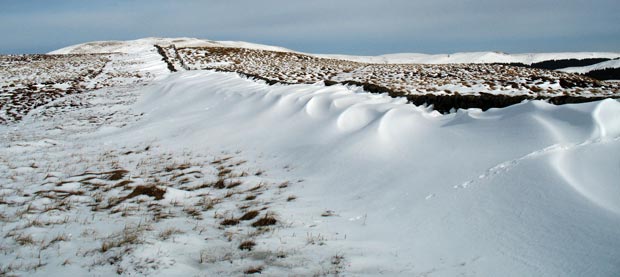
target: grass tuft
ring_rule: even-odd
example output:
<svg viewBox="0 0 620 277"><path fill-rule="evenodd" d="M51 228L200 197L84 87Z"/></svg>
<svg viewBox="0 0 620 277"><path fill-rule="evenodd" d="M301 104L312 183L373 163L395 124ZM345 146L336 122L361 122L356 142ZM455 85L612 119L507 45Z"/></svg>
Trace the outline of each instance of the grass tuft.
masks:
<svg viewBox="0 0 620 277"><path fill-rule="evenodd" d="M277 220L273 217L269 215L265 215L265 216L252 223L252 226L255 227L261 227L275 225L277 222Z"/></svg>
<svg viewBox="0 0 620 277"><path fill-rule="evenodd" d="M241 243L238 248L241 250L246 250L251 251L256 244L254 241L245 241Z"/></svg>
<svg viewBox="0 0 620 277"><path fill-rule="evenodd" d="M136 197L140 195L145 195L153 197L157 200L159 200L163 199L166 189L158 188L158 187L154 185L150 185L146 186L138 185L140 186L135 187L133 191L128 195L124 199L128 199Z"/></svg>
<svg viewBox="0 0 620 277"><path fill-rule="evenodd" d="M125 177L125 175L129 172L126 170L117 170L109 172L110 175L106 178L111 181L116 181L120 180Z"/></svg>
<svg viewBox="0 0 620 277"><path fill-rule="evenodd" d="M238 219L244 221L255 219L254 218L259 215L259 211L253 210L251 211L246 212L243 216Z"/></svg>
<svg viewBox="0 0 620 277"><path fill-rule="evenodd" d="M237 225L239 223L239 219L231 218L227 218L229 219L226 219L221 222L220 221L220 225L225 226L230 226Z"/></svg>

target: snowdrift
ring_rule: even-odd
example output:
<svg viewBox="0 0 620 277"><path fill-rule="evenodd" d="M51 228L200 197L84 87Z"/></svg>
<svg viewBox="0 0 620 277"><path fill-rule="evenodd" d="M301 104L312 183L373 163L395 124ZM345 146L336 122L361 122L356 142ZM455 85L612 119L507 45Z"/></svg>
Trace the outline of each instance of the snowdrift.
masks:
<svg viewBox="0 0 620 277"><path fill-rule="evenodd" d="M94 91L60 98L34 109L15 125L0 126L4 140L0 149L2 186L4 246L3 270L33 275L108 275L121 268L124 274L177 275L240 275L250 265L262 265L267 276L326 274L337 264L336 272L356 276L616 276L620 270L620 110L620 103L615 99L557 106L541 101L527 101L505 108L459 110L445 115L426 107L408 104L406 99L364 92L360 87L316 84L271 85L232 73L199 70L170 73L153 45L244 47L280 51L287 49L236 42L217 42L187 38L177 39L150 38L127 42L94 42L64 48L52 53L112 53L100 77L90 80ZM239 249L236 241L225 238L224 233L248 232L239 226L222 227L214 214L222 212L217 205L204 219L173 218L174 226L191 229L207 221L216 224L167 239L149 236L130 253L119 247L110 252L100 240L113 237L122 225L145 218L140 208L154 204L168 210L187 199L226 193L204 185L204 176L219 176L227 167L215 167L213 153L232 154L255 172L242 190L260 189L263 180L288 180L285 194L279 187L264 192L251 191L277 216L278 226L262 234L254 251ZM74 210L46 212L63 216L55 226L46 226L40 212L51 200L35 194L45 187L50 195L88 188L84 182L98 182L110 171L91 171L89 161L99 167L122 166L128 180L145 186L151 179L175 178L176 174L202 174L187 180L199 183L201 190L190 192L170 185L159 199L141 195L125 207L136 207L136 214L95 213L87 203L98 200L86 193L71 195ZM367 58L382 63L538 62L545 59L572 58L614 58L618 53L515 55L488 52L445 55L409 54ZM46 250L38 249L52 229L67 235ZM112 186L111 196L128 195L112 176L101 187ZM202 261L205 248L208 255L222 255L222 260ZM96 226L101 230L82 236L84 226ZM121 260L109 260L109 252L119 253ZM100 89L93 88L112 80L118 82ZM222 202L236 211L238 202ZM124 69L128 78L115 76ZM224 253L239 253L233 260ZM258 169L267 169L258 179ZM285 259L277 250L286 249ZM177 164L172 169L165 162Z"/></svg>
<svg viewBox="0 0 620 277"><path fill-rule="evenodd" d="M466 275L491 276L612 276L620 272L620 169L620 103L614 100L559 106L533 100L506 108L486 111L471 109L445 115L405 103L404 99L365 93L340 85L328 87L313 85L271 86L243 78L236 74L199 71L176 73L147 90L135 110L145 113L144 119L129 128L105 130L93 135L101 139L128 142L156 139L171 148L189 147L197 151L208 148L238 150L264 158L271 168L287 166L274 174L289 178L304 178L303 185L294 189L300 200L279 212L285 221L310 223L295 225L281 235L310 232L344 237L325 246L340 250L349 262L345 271L355 275L421 275L434 273L443 276ZM335 217L324 218L317 216L326 210L334 211Z"/></svg>

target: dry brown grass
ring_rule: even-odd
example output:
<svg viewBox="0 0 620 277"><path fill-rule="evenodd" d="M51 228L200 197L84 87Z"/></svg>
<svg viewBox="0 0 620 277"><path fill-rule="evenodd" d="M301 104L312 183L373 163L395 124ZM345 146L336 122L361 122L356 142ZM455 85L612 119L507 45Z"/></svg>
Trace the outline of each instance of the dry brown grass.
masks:
<svg viewBox="0 0 620 277"><path fill-rule="evenodd" d="M228 218L220 222L220 225L225 226L231 226L239 224L239 219L233 218Z"/></svg>
<svg viewBox="0 0 620 277"><path fill-rule="evenodd" d="M229 189L234 188L243 184L243 182L239 181L232 181L227 184L229 185L226 185L226 188Z"/></svg>
<svg viewBox="0 0 620 277"><path fill-rule="evenodd" d="M274 217L268 214L264 215L266 216L260 218L256 221L252 223L252 226L255 227L261 227L274 225L277 223L277 219Z"/></svg>
<svg viewBox="0 0 620 277"><path fill-rule="evenodd" d="M256 244L254 241L245 241L241 243L238 248L241 250L246 250L251 251Z"/></svg>
<svg viewBox="0 0 620 277"><path fill-rule="evenodd" d="M128 173L128 171L126 170L117 170L113 171L107 173L110 175L106 178L111 181L116 181L121 179L125 177Z"/></svg>
<svg viewBox="0 0 620 277"><path fill-rule="evenodd" d="M181 230L174 227L168 227L159 233L158 237L162 240L166 240L173 236L174 235L178 234L182 234L185 233Z"/></svg>
<svg viewBox="0 0 620 277"><path fill-rule="evenodd" d="M124 200L133 198L142 195L150 196L155 198L155 200L159 200L163 199L165 194L166 190L165 188L159 188L158 186L154 185L148 185L144 186L140 185L136 187L135 187L131 193L125 197L124 196Z"/></svg>
<svg viewBox="0 0 620 277"><path fill-rule="evenodd" d="M244 221L255 219L254 218L259 215L260 212L256 210L252 210L247 212L242 216L238 219Z"/></svg>

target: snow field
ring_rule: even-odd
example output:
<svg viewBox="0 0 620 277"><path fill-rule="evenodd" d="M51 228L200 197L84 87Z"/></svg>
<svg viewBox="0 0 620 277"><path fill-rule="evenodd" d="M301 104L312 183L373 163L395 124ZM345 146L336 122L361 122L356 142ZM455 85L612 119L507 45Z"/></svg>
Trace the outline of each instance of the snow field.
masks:
<svg viewBox="0 0 620 277"><path fill-rule="evenodd" d="M34 109L17 123L0 126L0 243L0 269L4 274L49 275L239 275L258 273L268 276L296 275L409 276L615 276L620 270L620 191L618 187L620 152L620 102L610 99L587 103L556 106L542 101L528 101L502 109L463 109L442 115L429 107L410 105L406 99L364 92L358 87L316 84L270 85L229 72L185 71L170 74L152 44L158 38L125 43L96 43L66 48L60 52L121 50L103 69L110 75L122 69L145 76L146 86L136 78L100 78L116 85L60 98ZM203 42L184 39L177 42L198 45ZM235 60L213 66L231 66Z"/></svg>
<svg viewBox="0 0 620 277"><path fill-rule="evenodd" d="M611 276L618 271L618 229L620 210L618 204L617 171L620 129L615 119L620 113L620 102L608 100L585 104L556 106L539 101L533 101L502 109L492 109L486 112L474 109L443 116L425 108L405 104L404 100L352 90L342 86L325 87L320 85L269 86L226 73L189 72L172 75L165 85L146 94L136 107L145 114L144 120L124 136L129 139L137 133L172 142L169 147L207 142L210 147L247 149L259 156L269 155L268 164L292 164L293 171L280 174L303 177L305 182L293 192L300 199L280 214L301 221L329 211L333 216L315 221L310 230L323 234L341 235L341 241L327 243L325 247L338 249L347 260L346 272L363 275L387 274L410 275L433 273L440 275L472 274L477 275L579 275L588 274Z"/></svg>
<svg viewBox="0 0 620 277"><path fill-rule="evenodd" d="M14 129L5 126L2 153L2 202L2 272L7 274L58 275L70 272L80 275L99 274L155 274L240 275L249 270L277 275L283 272L338 272L341 261L337 253L322 251L318 244L327 240L319 234L296 233L282 236L278 230L293 224L271 209L283 209L298 198L287 191L304 180L281 180L269 176L270 172L244 159L242 152L195 152L191 149L163 149L154 141L148 139L136 144L92 138L94 129L104 133L120 129L141 117L129 109L136 91L106 89L71 97L73 102L83 102L79 109L75 107L58 112L49 112L46 108L61 105L55 102L38 109L20 124L31 127Z"/></svg>

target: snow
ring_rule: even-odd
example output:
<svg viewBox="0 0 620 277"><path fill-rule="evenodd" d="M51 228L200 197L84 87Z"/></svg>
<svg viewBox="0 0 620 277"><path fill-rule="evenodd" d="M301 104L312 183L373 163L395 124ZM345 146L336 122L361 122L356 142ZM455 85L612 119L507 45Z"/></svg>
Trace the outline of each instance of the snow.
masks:
<svg viewBox="0 0 620 277"><path fill-rule="evenodd" d="M620 52L574 52L552 53L533 53L511 54L500 52L469 52L445 54L400 53L375 56L358 56L335 54L312 54L295 51L281 47L246 42L238 41L216 41L194 38L146 38L137 40L123 41L104 41L92 42L70 46L48 53L51 54L104 53L119 52L123 53L138 52L155 44L166 46L174 44L177 48L190 47L229 47L282 52L291 52L311 55L316 57L338 59L364 63L397 64L413 63L418 64L443 64L466 63L517 63L530 64L550 60L573 59L604 58L614 59L620 57Z"/></svg>
<svg viewBox="0 0 620 277"><path fill-rule="evenodd" d="M620 101L609 99L590 103L555 106L542 101L528 101L502 109L469 109L443 115L427 107L410 105L405 99L367 93L351 86L310 84L272 86L231 73L204 71L167 72L151 44L155 38L129 45L112 43L104 47L85 44L59 52L115 50L126 55L114 55L104 70L108 75L126 62L131 69L150 73L150 86L119 85L68 96L33 110L20 123L0 126L1 242L0 271L10 266L23 275L111 275L119 272L128 275L241 275L248 267L261 266L266 276L298 275L417 276L613 276L620 272L620 170ZM279 223L261 232L245 223L229 227L220 225L222 219L237 217L241 205L250 204L275 214ZM240 187L221 189L203 187L232 165L231 180L242 180ZM147 195L124 199L135 187L152 184L167 189L161 200ZM128 170L124 188L109 175L120 168ZM253 251L239 250L238 244L252 238L257 244ZM60 112L50 112L67 101L83 104ZM217 199L213 209L196 210ZM252 195L259 198L254 203L243 198ZM155 213L162 218L150 220Z"/></svg>
<svg viewBox="0 0 620 277"><path fill-rule="evenodd" d="M609 276L618 272L620 211L617 167L620 148L620 103L613 100L559 107L537 101L485 112L471 110L445 116L406 104L401 99L356 92L341 86L298 85L269 87L226 73L194 72L174 75L161 86L147 92L136 107L146 117L134 127L114 134L121 142L138 138L160 139L167 147L190 146L199 151L203 144L220 149L239 149L269 156L268 164L294 164L294 176L307 180L295 192L301 202L278 212L290 222L299 222L281 235L308 232L307 225L312 224L311 232L333 236L346 233L347 239L328 240L327 246L340 250L349 261L347 272L354 274L372 274L407 275L434 272L440 275L472 274L481 275L588 275ZM339 216L317 220L316 215L327 209L335 211Z"/></svg>
<svg viewBox="0 0 620 277"><path fill-rule="evenodd" d="M470 63L518 63L529 64L552 60L575 59L603 58L614 59L620 57L620 52L571 52L549 53L533 53L511 54L500 52L462 52L464 53L442 54L399 53L397 54L390 54L375 56L357 56L334 54L316 54L317 57L338 59L368 63L391 64L447 64Z"/></svg>
<svg viewBox="0 0 620 277"><path fill-rule="evenodd" d="M178 48L187 47L229 47L244 48L283 52L293 52L287 48L237 41L215 41L193 38L157 38L153 37L134 40L124 41L97 41L74 45L63 48L53 51L47 54L75 54L98 53L138 53L142 51L150 49L155 45L159 45L166 46L174 44Z"/></svg>
<svg viewBox="0 0 620 277"><path fill-rule="evenodd" d="M591 71L604 69L613 68L620 68L620 59L614 59L616 60L612 60L603 62L588 66L580 67L572 67L560 69L558 70L561 71L571 73L576 73L583 74L587 73Z"/></svg>

